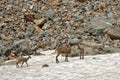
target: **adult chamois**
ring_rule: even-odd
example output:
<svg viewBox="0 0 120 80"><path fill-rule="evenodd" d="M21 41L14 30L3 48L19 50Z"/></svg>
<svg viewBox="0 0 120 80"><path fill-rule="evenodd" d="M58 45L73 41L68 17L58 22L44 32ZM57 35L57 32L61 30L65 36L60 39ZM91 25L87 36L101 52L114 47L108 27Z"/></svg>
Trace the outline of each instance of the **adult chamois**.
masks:
<svg viewBox="0 0 120 80"><path fill-rule="evenodd" d="M81 40L78 45L78 47L80 54L80 59L84 59L84 51L85 53L84 48L81 43L83 41Z"/></svg>
<svg viewBox="0 0 120 80"><path fill-rule="evenodd" d="M57 54L56 57L56 63L59 63L58 56L61 54L65 54L65 62L68 62L68 54L72 53L71 52L71 48L68 42L68 38L65 40L66 46L61 46L57 48L56 49Z"/></svg>

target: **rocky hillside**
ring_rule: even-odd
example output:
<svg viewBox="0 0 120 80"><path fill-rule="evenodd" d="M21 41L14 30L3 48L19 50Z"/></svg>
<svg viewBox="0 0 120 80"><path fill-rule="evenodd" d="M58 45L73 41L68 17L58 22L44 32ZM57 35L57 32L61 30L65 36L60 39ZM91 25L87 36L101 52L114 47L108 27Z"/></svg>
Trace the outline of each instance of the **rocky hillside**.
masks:
<svg viewBox="0 0 120 80"><path fill-rule="evenodd" d="M86 52L86 54L99 54L104 53L119 52L120 46L120 5L120 1L118 0L0 0L0 6L1 4L0 11L0 60L5 60L11 54L11 50L16 50L18 54L23 54L23 55L35 53L40 54L40 51L45 50L51 50L61 45L65 45L65 39L69 37L69 43L72 47L72 51L70 56L77 56L79 52L78 51L77 46L76 46L81 39L83 40L83 44L85 48ZM104 48L100 49L101 45L104 45Z"/></svg>

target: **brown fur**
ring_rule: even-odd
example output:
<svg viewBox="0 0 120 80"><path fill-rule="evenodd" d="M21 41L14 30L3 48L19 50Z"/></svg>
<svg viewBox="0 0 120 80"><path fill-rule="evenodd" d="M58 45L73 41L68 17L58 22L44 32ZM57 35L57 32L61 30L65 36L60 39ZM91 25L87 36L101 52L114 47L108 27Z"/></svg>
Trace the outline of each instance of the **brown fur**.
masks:
<svg viewBox="0 0 120 80"><path fill-rule="evenodd" d="M56 49L57 53L56 59L56 63L59 63L58 56L61 54L65 54L65 61L68 62L68 53L69 55L71 51L71 47L66 47L68 46L64 47L66 46L61 46Z"/></svg>
<svg viewBox="0 0 120 80"><path fill-rule="evenodd" d="M17 64L22 63L21 66L21 68L23 64L26 63L28 68L28 64L27 61L31 58L30 54L27 58L22 57L18 59L17 58L16 66L18 69L19 65Z"/></svg>

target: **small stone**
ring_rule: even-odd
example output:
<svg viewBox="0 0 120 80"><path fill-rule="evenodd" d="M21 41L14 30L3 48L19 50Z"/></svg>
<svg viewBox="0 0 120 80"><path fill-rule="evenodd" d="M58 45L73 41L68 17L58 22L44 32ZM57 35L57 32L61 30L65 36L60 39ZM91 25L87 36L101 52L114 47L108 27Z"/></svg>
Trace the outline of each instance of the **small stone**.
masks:
<svg viewBox="0 0 120 80"><path fill-rule="evenodd" d="M107 28L105 31L106 34L112 39L120 39L120 27L113 27L111 28Z"/></svg>
<svg viewBox="0 0 120 80"><path fill-rule="evenodd" d="M52 4L55 6L60 6L62 4L60 2L56 1L55 0Z"/></svg>
<svg viewBox="0 0 120 80"><path fill-rule="evenodd" d="M34 15L34 19L40 19L41 17L41 15L37 13L35 14Z"/></svg>
<svg viewBox="0 0 120 80"><path fill-rule="evenodd" d="M43 31L40 27L35 24L32 26L39 32Z"/></svg>
<svg viewBox="0 0 120 80"><path fill-rule="evenodd" d="M28 15L24 15L24 19L27 21L33 21L33 17L32 14L26 14Z"/></svg>
<svg viewBox="0 0 120 80"><path fill-rule="evenodd" d="M49 66L48 64L44 64L42 67L42 68L46 67L50 67Z"/></svg>
<svg viewBox="0 0 120 80"><path fill-rule="evenodd" d="M35 24L39 26L41 29L43 26L47 21L45 18L40 19L34 20Z"/></svg>

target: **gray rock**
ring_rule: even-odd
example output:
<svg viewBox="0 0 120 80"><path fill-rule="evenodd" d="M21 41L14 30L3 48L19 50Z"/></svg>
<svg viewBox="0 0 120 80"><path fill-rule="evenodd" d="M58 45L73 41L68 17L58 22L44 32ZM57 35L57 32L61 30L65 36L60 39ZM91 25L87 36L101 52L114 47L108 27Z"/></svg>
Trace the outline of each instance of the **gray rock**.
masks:
<svg viewBox="0 0 120 80"><path fill-rule="evenodd" d="M15 65L17 61L16 59L12 60L9 60L5 62L4 61L4 65Z"/></svg>
<svg viewBox="0 0 120 80"><path fill-rule="evenodd" d="M31 32L26 32L25 35L25 37L29 38L34 34Z"/></svg>
<svg viewBox="0 0 120 80"><path fill-rule="evenodd" d="M46 11L44 15L49 19L52 19L53 20L54 15L55 17L55 13L52 9L48 9L50 10Z"/></svg>
<svg viewBox="0 0 120 80"><path fill-rule="evenodd" d="M94 28L97 28L101 29L112 26L112 22L113 23L116 21L111 19L114 19L112 18L108 18L108 19L104 17L97 17L99 18L91 19L92 20L88 23L91 23L87 26Z"/></svg>
<svg viewBox="0 0 120 80"><path fill-rule="evenodd" d="M77 45L79 43L79 39L75 38L73 39L69 39L69 44L72 45Z"/></svg>
<svg viewBox="0 0 120 80"><path fill-rule="evenodd" d="M103 29L97 29L91 28L87 31L92 35L99 36L104 36L105 35L104 31L104 27Z"/></svg>
<svg viewBox="0 0 120 80"><path fill-rule="evenodd" d="M25 38L25 32L19 32L17 35L18 38L23 39Z"/></svg>
<svg viewBox="0 0 120 80"><path fill-rule="evenodd" d="M3 45L3 41L1 39L0 42L0 47Z"/></svg>
<svg viewBox="0 0 120 80"><path fill-rule="evenodd" d="M46 30L50 28L50 25L46 23L45 23L43 27L41 28L44 30Z"/></svg>
<svg viewBox="0 0 120 80"><path fill-rule="evenodd" d="M111 28L107 28L105 31L108 36L112 39L120 39L120 27L113 27Z"/></svg>

